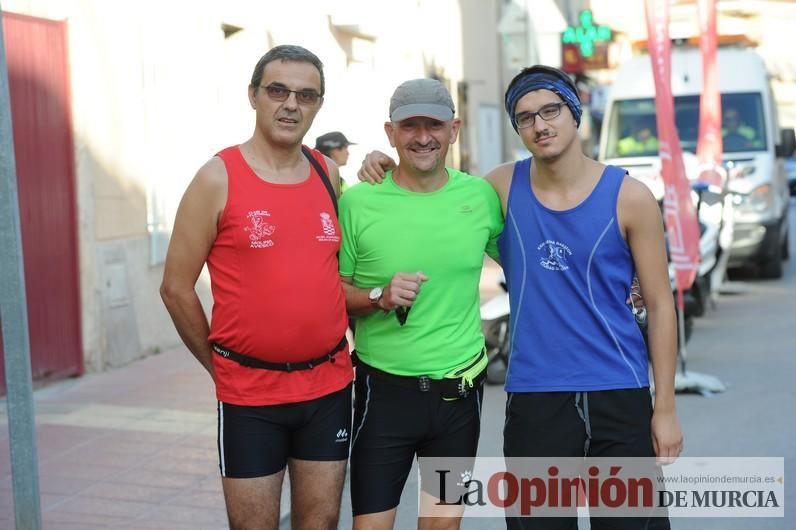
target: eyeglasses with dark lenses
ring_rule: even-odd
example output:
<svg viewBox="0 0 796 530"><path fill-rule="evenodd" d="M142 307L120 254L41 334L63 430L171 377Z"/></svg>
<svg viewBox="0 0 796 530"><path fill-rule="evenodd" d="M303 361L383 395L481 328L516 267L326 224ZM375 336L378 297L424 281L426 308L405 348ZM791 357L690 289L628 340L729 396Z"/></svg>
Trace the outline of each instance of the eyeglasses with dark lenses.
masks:
<svg viewBox="0 0 796 530"><path fill-rule="evenodd" d="M289 97L291 93L295 94L298 103L304 105L314 105L321 96L317 91L311 89L297 90L291 90L283 86L274 84L266 86L260 85L266 92L269 98L275 101L282 102L286 101Z"/></svg>
<svg viewBox="0 0 796 530"><path fill-rule="evenodd" d="M515 116L515 123L518 129L528 128L534 125L535 119L537 116L546 121L552 120L560 115L561 109L567 103L561 102L559 103L553 103L543 106L538 112L523 112Z"/></svg>

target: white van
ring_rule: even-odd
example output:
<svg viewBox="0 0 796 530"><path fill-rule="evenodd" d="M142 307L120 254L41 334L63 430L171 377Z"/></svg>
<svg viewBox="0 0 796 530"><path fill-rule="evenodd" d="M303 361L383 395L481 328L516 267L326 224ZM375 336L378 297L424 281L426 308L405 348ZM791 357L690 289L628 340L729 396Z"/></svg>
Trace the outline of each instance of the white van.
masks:
<svg viewBox="0 0 796 530"><path fill-rule="evenodd" d="M728 187L733 196L735 226L729 261L729 266L757 265L761 277L776 278L782 276L782 260L788 257L788 229L789 193L783 158L792 155L796 141L793 129L780 130L768 75L761 57L752 49L732 47L718 49L719 89L721 93L724 160L730 179ZM649 55L641 55L620 65L609 96L602 128L599 155L601 161L627 168L631 175L647 183L659 199L663 196L656 137L654 83ZM675 120L684 152L695 153L699 124L699 98L703 87L701 51L694 47L672 47L672 88L675 106Z"/></svg>

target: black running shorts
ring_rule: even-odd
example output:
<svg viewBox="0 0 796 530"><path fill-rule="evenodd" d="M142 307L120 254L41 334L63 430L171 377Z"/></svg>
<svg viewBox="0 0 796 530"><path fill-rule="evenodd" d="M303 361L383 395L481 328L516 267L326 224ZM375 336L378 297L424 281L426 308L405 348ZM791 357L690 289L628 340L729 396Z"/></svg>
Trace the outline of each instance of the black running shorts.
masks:
<svg viewBox="0 0 796 530"><path fill-rule="evenodd" d="M415 457L475 457L480 433L480 418L483 388L478 385L467 398L445 401L437 390L420 391L416 383L412 386L365 373L360 365L357 370L351 462L351 484L352 510L354 516L385 511L398 506L401 494ZM439 497L427 488L425 480L423 490ZM404 379L417 382L416 377Z"/></svg>
<svg viewBox="0 0 796 530"><path fill-rule="evenodd" d="M649 388L634 388L602 391L509 393L506 405L506 418L504 430L504 457L655 457L651 436L652 403ZM670 525L667 517L645 518L591 518L591 530L616 530L635 529L668 530ZM577 530L577 517L548 518L538 517L507 518L507 529L512 530Z"/></svg>
<svg viewBox="0 0 796 530"><path fill-rule="evenodd" d="M265 476L278 472L285 468L288 458L316 461L335 461L347 459L349 454L351 425L352 401L351 384L344 389L310 401L278 405L258 406L241 406L218 402L218 445L221 476L232 478L249 478Z"/></svg>

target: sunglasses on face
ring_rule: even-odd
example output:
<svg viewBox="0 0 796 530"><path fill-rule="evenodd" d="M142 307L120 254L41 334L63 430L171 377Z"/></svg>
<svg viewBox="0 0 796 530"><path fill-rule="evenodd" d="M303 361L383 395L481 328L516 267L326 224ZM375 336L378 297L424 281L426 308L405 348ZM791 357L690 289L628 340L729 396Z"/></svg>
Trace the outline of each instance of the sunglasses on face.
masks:
<svg viewBox="0 0 796 530"><path fill-rule="evenodd" d="M317 91L311 89L295 90L291 90L284 86L272 84L267 86L260 85L260 87L264 89L269 98L278 102L283 102L287 100L291 93L295 94L298 103L304 105L315 105L321 96Z"/></svg>
<svg viewBox="0 0 796 530"><path fill-rule="evenodd" d="M537 116L546 121L552 120L560 115L561 109L566 103L562 102L560 103L553 103L545 105L537 112L524 112L520 113L515 116L515 123L519 129L527 128L533 126Z"/></svg>

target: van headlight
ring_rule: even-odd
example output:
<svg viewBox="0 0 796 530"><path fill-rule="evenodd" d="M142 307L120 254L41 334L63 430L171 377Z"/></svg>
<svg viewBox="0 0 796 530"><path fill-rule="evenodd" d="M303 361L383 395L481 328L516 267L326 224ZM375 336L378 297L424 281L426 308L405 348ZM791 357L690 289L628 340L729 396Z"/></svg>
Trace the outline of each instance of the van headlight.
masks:
<svg viewBox="0 0 796 530"><path fill-rule="evenodd" d="M733 197L733 203L736 209L740 213L763 213L773 211L775 200L775 195L771 186L766 184L757 187L747 194L742 194L736 193Z"/></svg>

